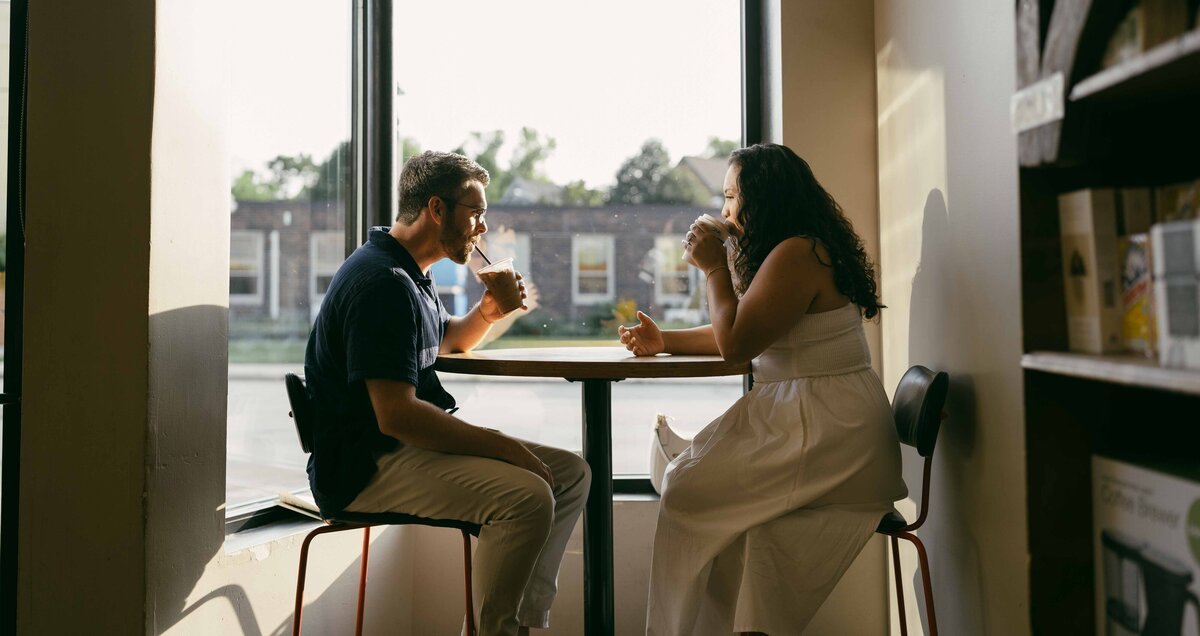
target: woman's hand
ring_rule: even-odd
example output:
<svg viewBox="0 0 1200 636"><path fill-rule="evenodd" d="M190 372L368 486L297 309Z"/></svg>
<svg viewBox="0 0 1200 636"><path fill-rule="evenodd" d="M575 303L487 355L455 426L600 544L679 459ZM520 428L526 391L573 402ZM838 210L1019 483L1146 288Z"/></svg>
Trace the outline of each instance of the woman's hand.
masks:
<svg viewBox="0 0 1200 636"><path fill-rule="evenodd" d="M652 356L665 351L665 346L662 332L654 321L647 315L639 310L636 315L640 323L631 327L619 326L620 341L626 348L637 356Z"/></svg>
<svg viewBox="0 0 1200 636"><path fill-rule="evenodd" d="M728 261L725 246L717 232L703 224L693 223L690 227L684 241L685 245L684 260L707 275L715 268L728 265Z"/></svg>

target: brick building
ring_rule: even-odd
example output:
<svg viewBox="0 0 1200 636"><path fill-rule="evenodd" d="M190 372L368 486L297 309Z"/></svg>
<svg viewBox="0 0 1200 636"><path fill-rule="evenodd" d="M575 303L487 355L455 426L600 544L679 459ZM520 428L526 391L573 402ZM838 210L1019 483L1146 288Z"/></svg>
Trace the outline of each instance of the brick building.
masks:
<svg viewBox="0 0 1200 636"><path fill-rule="evenodd" d="M570 207L547 203L553 193L539 192L537 204L509 196L490 206L487 216L489 231L481 248L494 260L513 256L517 268L536 291L538 310L521 320L518 332L558 334L595 333L600 319L610 318L615 304L625 302L667 321L694 323L703 317L697 273L682 262L682 238L689 224L701 213L719 213L720 185L714 181L718 169L713 160L686 159L680 163L692 168L713 195L710 205L665 205ZM331 277L344 258L344 212L340 202L280 201L255 202L237 201L231 215L230 307L232 336L282 336L306 334ZM477 255L466 267L443 259L432 270L447 308L456 315L465 312L483 291L473 272L484 264Z"/></svg>

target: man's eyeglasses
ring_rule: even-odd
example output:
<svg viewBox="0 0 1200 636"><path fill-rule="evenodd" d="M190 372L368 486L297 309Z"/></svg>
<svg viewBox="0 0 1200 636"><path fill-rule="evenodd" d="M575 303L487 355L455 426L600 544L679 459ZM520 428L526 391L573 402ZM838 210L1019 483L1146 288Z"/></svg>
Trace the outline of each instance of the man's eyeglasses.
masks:
<svg viewBox="0 0 1200 636"><path fill-rule="evenodd" d="M451 210L455 209L458 205L468 206L475 215L482 217L487 211L487 207L481 206L471 206L468 204L460 202L454 199L447 198L443 198L447 205Z"/></svg>

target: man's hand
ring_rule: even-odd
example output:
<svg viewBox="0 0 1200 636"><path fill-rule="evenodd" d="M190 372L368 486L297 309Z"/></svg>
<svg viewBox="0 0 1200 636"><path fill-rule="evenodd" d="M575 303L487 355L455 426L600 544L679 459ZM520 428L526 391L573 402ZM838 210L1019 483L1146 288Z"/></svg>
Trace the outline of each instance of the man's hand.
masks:
<svg viewBox="0 0 1200 636"><path fill-rule="evenodd" d="M480 300L479 309L481 317L489 323L494 323L508 315L500 310L499 306L491 292L485 288L484 292ZM529 309L525 302L527 296L525 284L521 273L515 273L522 300L522 306L518 309L524 311Z"/></svg>
<svg viewBox="0 0 1200 636"><path fill-rule="evenodd" d="M506 462L529 471L541 478L553 489L555 485L553 475L549 467L520 442L514 439L509 438L512 442L511 447L504 457Z"/></svg>
<svg viewBox="0 0 1200 636"><path fill-rule="evenodd" d="M665 345L662 332L655 322L647 315L639 310L636 315L640 323L631 327L619 326L620 341L626 348L637 356L652 356L665 351Z"/></svg>

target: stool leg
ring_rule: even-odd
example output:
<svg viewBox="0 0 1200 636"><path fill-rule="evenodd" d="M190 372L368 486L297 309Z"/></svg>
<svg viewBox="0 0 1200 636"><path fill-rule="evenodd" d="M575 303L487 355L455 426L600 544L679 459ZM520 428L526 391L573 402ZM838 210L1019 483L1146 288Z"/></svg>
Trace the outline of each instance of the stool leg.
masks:
<svg viewBox="0 0 1200 636"><path fill-rule="evenodd" d="M310 544L317 535L322 533L327 530L322 527L314 530L307 535L303 541L301 550L295 600L293 626L293 636L300 636L301 632L303 600L303 594L306 577L306 569Z"/></svg>
<svg viewBox="0 0 1200 636"><path fill-rule="evenodd" d="M355 636L362 636L362 631L365 600L365 589L366 585L369 551L370 531L370 527L363 527L363 541L361 557L360 579L357 606L356 627Z"/></svg>
<svg viewBox="0 0 1200 636"><path fill-rule="evenodd" d="M903 579L900 566L899 543L897 537L889 535L893 560L893 566L896 590L896 596L901 634L903 636L907 636L907 626L903 588Z"/></svg>
<svg viewBox="0 0 1200 636"><path fill-rule="evenodd" d="M472 577L471 534L466 530L462 530L464 550L465 590L466 618L466 636L476 636L476 631L474 619Z"/></svg>
<svg viewBox="0 0 1200 636"><path fill-rule="evenodd" d="M913 543L917 551L919 560L922 577L922 581L930 629L930 636L937 636L938 632L936 622L932 587L928 561L926 552L922 542L913 534L905 532L899 536Z"/></svg>

